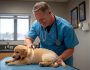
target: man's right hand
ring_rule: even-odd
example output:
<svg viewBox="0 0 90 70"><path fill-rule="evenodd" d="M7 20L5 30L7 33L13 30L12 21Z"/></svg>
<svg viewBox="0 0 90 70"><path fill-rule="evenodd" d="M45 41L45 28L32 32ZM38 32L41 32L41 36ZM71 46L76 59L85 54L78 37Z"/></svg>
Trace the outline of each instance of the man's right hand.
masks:
<svg viewBox="0 0 90 70"><path fill-rule="evenodd" d="M33 39L29 38L26 38L24 41L24 43L27 47L35 49L35 46L33 44Z"/></svg>
<svg viewBox="0 0 90 70"><path fill-rule="evenodd" d="M35 49L35 46L33 44L30 44L26 45L27 47Z"/></svg>

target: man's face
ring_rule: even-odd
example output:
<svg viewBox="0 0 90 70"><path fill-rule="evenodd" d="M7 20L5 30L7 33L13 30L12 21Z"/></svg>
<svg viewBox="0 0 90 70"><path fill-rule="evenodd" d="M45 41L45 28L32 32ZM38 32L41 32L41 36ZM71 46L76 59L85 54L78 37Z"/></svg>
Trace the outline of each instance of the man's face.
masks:
<svg viewBox="0 0 90 70"><path fill-rule="evenodd" d="M48 26L49 24L50 26L50 16L49 12L45 12L45 13L39 10L40 11L38 11L34 13L36 20L40 22L40 23L44 28Z"/></svg>

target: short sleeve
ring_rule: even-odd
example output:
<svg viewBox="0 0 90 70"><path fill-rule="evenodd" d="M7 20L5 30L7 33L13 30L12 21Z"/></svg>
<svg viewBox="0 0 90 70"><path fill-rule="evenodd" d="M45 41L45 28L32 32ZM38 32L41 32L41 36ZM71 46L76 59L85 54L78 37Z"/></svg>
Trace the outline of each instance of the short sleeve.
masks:
<svg viewBox="0 0 90 70"><path fill-rule="evenodd" d="M32 38L34 41L37 36L36 27L36 23L34 22L31 27L29 32L27 33L26 38Z"/></svg>
<svg viewBox="0 0 90 70"><path fill-rule="evenodd" d="M64 43L67 49L68 48L74 48L79 42L77 38L76 34L73 28L71 27L73 26L68 26L70 27L66 26L64 29Z"/></svg>

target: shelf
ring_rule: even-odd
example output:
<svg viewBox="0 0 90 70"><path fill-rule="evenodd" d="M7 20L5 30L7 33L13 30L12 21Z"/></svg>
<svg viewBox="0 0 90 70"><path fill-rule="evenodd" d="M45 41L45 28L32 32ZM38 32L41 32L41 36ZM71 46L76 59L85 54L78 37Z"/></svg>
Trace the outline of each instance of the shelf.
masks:
<svg viewBox="0 0 90 70"><path fill-rule="evenodd" d="M13 52L14 49L16 45L0 45L0 52Z"/></svg>

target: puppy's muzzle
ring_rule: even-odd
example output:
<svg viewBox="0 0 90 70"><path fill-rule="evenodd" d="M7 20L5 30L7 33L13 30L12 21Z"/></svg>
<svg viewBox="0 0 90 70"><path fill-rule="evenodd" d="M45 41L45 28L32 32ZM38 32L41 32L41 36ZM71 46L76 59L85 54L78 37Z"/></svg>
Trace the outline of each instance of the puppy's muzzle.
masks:
<svg viewBox="0 0 90 70"><path fill-rule="evenodd" d="M19 60L21 57L18 55L14 55L12 56L15 60Z"/></svg>

